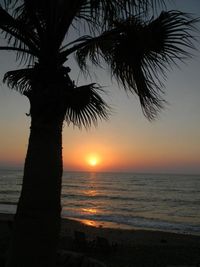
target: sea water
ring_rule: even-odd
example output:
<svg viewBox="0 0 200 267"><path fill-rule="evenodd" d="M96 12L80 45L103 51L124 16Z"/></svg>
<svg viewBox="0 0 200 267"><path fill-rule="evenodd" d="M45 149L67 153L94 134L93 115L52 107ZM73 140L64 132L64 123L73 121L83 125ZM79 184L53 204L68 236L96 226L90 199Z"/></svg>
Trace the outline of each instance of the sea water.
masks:
<svg viewBox="0 0 200 267"><path fill-rule="evenodd" d="M119 227L130 228L148 229L200 235L200 175L155 174L129 173L71 172L63 172L62 197L62 217L78 219L88 223L95 225L95 222L102 223L111 223ZM22 181L22 171L18 170L0 170L0 213L15 213L20 193Z"/></svg>

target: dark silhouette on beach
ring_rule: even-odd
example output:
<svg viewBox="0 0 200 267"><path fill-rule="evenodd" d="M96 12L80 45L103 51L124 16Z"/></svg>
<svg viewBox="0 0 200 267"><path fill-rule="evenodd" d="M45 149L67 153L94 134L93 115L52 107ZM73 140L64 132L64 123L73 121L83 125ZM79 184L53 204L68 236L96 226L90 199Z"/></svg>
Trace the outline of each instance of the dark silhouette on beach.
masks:
<svg viewBox="0 0 200 267"><path fill-rule="evenodd" d="M154 119L165 103L162 97L163 85L161 81L168 67L184 57L189 56L188 49L193 48L191 32L194 28L195 20L188 15L178 11L162 11L159 16L153 18L152 14L156 15L154 6L155 2L163 3L167 1L123 0L67 0L5 0L0 3L0 27L3 32L1 36L8 42L6 46L1 45L0 50L16 51L16 58L25 68L10 71L5 74L4 80L9 86L28 98L30 105L30 111L31 123L28 149L25 161L22 190L13 224L13 233L7 261L6 267L56 267L56 253L60 227L60 218L61 206L60 201L63 166L62 159L62 130L64 121L70 124L80 127L87 127L97 124L98 119L108 119L111 112L109 107L102 98L103 89L94 82L86 85L77 85L70 77L70 66L68 66L68 57L74 54L81 71L88 72L87 64L89 60L96 67L106 64L111 74L125 90L138 96L144 115L150 120ZM70 39L68 34L71 30L82 34L75 39Z"/></svg>

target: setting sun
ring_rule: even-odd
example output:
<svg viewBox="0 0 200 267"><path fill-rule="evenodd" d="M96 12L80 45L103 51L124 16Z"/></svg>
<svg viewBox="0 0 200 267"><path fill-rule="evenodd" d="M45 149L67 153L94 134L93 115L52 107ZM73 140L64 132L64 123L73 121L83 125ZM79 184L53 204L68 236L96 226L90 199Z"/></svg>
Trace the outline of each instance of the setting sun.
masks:
<svg viewBox="0 0 200 267"><path fill-rule="evenodd" d="M92 158L89 160L89 164L92 166L96 166L97 164L97 159L96 158Z"/></svg>
<svg viewBox="0 0 200 267"><path fill-rule="evenodd" d="M88 164L92 167L93 167L97 166L100 162L100 160L99 156L95 155L89 155L86 160Z"/></svg>

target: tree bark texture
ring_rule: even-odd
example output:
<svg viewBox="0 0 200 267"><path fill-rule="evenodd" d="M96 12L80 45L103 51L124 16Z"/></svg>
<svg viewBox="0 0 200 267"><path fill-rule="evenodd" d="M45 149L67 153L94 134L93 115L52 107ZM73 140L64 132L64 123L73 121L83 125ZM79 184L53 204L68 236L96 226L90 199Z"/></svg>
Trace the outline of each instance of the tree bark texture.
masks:
<svg viewBox="0 0 200 267"><path fill-rule="evenodd" d="M64 116L52 116L52 114L60 114L53 109L59 105L58 101L53 107L51 101L40 103L31 99L31 127L27 155L25 161L23 182L21 194L18 205L13 227L13 235L7 262L6 267L56 267L56 249L59 235L60 225L60 218L61 206L60 202L61 192L61 181L63 168L62 163L62 128Z"/></svg>

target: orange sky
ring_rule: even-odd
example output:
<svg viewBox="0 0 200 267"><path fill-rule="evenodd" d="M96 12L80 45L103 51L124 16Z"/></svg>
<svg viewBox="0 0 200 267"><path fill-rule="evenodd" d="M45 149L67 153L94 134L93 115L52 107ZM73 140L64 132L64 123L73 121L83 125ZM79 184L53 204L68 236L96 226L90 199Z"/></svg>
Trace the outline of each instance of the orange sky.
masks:
<svg viewBox="0 0 200 267"><path fill-rule="evenodd" d="M108 122L99 122L98 128L93 128L87 131L65 126L63 132L63 149L64 169L69 170L121 171L161 172L200 173L200 92L199 88L200 74L200 44L193 59L188 60L187 65L181 65L181 71L174 68L172 72L168 74L168 78L166 82L166 93L165 97L169 104L156 121L151 123L144 118L138 103L138 99L134 96L127 97L126 93L119 89L116 84L111 83L107 70L98 70L97 75L93 81L102 84L107 92L105 96L106 100L112 106L113 113ZM25 97L21 96L17 93L8 89L7 86L0 83L0 168L18 167L22 168L27 148L30 123L30 119L24 114L29 112L29 104ZM14 64L15 58L12 54L4 51L0 51L0 81L2 81L3 74L8 70L17 68L17 64ZM193 13L200 12L200 2L195 0L187 1L176 1L178 8ZM95 167L91 167L88 163L88 158L91 154L95 154L99 158L99 162ZM77 74L79 71L76 66L72 64L72 78L77 81ZM81 75L79 78L79 85L86 83L90 83L92 81L85 81Z"/></svg>
<svg viewBox="0 0 200 267"><path fill-rule="evenodd" d="M117 171L164 172L200 173L200 124L198 124L200 107L199 103L200 99L194 94L192 101L185 98L187 103L184 103L184 110L182 106L183 97L172 101L177 105L172 105L162 113L160 117L157 121L150 123L143 116L136 100L133 98L128 99L121 91L117 91L117 93L112 100L115 105L115 111L108 122L100 122L97 128L93 127L89 130L84 129L80 130L66 125L63 130L63 149L64 169L69 170ZM5 86L3 90L4 102L0 97L0 109L4 110L4 114L0 113L1 124L0 139L0 167L22 167L26 152L28 141L30 118L25 115L29 108L27 99L19 95L13 91L11 93ZM88 164L88 157L95 154L99 159L99 163L93 167ZM183 75L179 86L184 83ZM185 84L185 91L189 90Z"/></svg>

